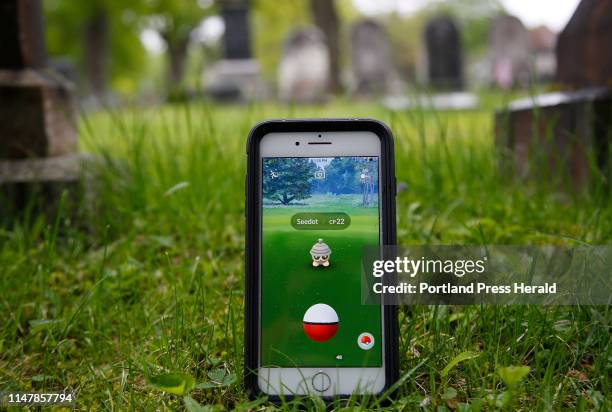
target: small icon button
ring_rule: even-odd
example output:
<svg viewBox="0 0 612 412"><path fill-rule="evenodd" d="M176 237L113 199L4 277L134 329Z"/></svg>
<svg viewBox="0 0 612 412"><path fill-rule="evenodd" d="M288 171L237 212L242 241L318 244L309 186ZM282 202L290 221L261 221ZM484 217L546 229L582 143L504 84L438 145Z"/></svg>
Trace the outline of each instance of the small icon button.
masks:
<svg viewBox="0 0 612 412"><path fill-rule="evenodd" d="M331 380L329 376L325 373L323 372L319 372L312 377L312 385L315 390L319 392L323 392L329 389L331 385Z"/></svg>
<svg viewBox="0 0 612 412"><path fill-rule="evenodd" d="M373 335L367 332L363 332L365 333L362 333L358 336L357 343L360 348L364 350L369 350L374 346L375 342Z"/></svg>

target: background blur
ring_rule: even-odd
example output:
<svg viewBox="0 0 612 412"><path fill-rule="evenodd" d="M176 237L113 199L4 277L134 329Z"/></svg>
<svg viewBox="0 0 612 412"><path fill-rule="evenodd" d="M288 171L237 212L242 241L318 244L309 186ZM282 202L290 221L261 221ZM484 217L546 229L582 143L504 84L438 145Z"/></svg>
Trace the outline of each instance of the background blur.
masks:
<svg viewBox="0 0 612 412"><path fill-rule="evenodd" d="M244 10L251 27L236 26L247 33L236 33L237 38L248 41L252 47L245 57L253 57L259 66L267 97L276 96L279 88L279 67L285 41L298 29L317 27L328 37L324 41L332 62L328 92L348 93L359 87L352 71L352 53L359 52L351 42L351 29L365 19L375 19L387 39L381 40L389 49L387 65L393 68L399 84L408 88L429 85L424 30L431 18L442 15L451 17L457 29L459 52L465 86L470 89L488 88L493 85L492 27L496 17L504 13L518 17L520 47L533 71L534 79L549 82L555 76L554 50L556 39L578 4L578 0L526 2L518 0L387 0L383 1L351 0L322 1L302 0L283 2L256 0L249 2L198 0L137 0L128 2L109 0L97 0L84 3L61 0L45 0L44 7L48 50L53 63L73 72L82 99L94 95L112 96L114 100L127 98L145 101L162 101L173 91L201 97L214 79L204 77L224 55L223 37L228 28L224 19L223 8ZM512 82L505 82L504 87L513 86Z"/></svg>
<svg viewBox="0 0 612 412"><path fill-rule="evenodd" d="M249 399L243 388L244 208L245 142L252 125L269 118L372 117L386 122L394 132L397 181L398 245L609 245L612 241L612 203L610 199L612 123L612 0L290 0L43 0L1 0L0 5L0 327L0 391L74 391L78 410L263 410L267 399ZM612 410L610 391L611 361L610 306L418 306L399 307L400 382L392 408L403 410ZM331 408L380 408L384 397L338 400ZM326 409L319 399L308 398L281 405L280 410Z"/></svg>

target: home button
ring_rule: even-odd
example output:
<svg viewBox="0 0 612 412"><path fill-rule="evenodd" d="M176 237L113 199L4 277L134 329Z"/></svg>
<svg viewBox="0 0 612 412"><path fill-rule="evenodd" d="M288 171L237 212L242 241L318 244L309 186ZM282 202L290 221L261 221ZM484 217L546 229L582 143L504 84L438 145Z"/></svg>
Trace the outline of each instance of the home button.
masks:
<svg viewBox="0 0 612 412"><path fill-rule="evenodd" d="M313 376L312 379L312 385L315 390L319 392L323 392L329 389L331 385L331 380L329 376L325 373L323 372L319 372Z"/></svg>

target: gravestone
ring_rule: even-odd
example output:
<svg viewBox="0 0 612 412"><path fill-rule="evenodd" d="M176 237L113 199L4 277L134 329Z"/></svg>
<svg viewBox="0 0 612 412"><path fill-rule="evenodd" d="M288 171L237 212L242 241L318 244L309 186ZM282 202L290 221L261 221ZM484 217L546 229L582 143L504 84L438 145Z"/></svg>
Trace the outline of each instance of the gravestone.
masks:
<svg viewBox="0 0 612 412"><path fill-rule="evenodd" d="M612 1L606 0L582 0L578 7L567 25L559 36L557 44L557 80L564 84L575 88L602 85L612 86L612 34Z"/></svg>
<svg viewBox="0 0 612 412"><path fill-rule="evenodd" d="M548 82L554 80L556 69L556 58L555 49L557 38L557 34L546 26L540 26L531 30L530 31L530 44L533 57L533 65L536 76L539 82Z"/></svg>
<svg viewBox="0 0 612 412"><path fill-rule="evenodd" d="M461 89L463 85L462 60L462 51L461 38L459 30L453 19L447 16L438 16L430 20L427 24L424 31L427 66L427 72L429 85L434 88L456 90Z"/></svg>
<svg viewBox="0 0 612 412"><path fill-rule="evenodd" d="M73 86L61 76L47 68L41 1L37 0L3 0L0 4L0 41L2 45L0 52L0 186L4 190L15 191L10 185L58 181L74 181L79 176L79 162L76 154L77 138L74 115Z"/></svg>
<svg viewBox="0 0 612 412"><path fill-rule="evenodd" d="M531 78L530 59L530 41L529 32L518 18L508 15L501 15L493 20L489 35L489 47L488 56L491 67L491 77L495 86L506 89L517 86L523 88L528 86Z"/></svg>
<svg viewBox="0 0 612 412"><path fill-rule="evenodd" d="M72 86L61 77L46 69L46 54L42 29L42 13L40 0L4 0L0 5L0 37L2 44L0 51L0 141L0 158L24 158L60 155L73 152L76 148L76 133L72 117L73 111Z"/></svg>
<svg viewBox="0 0 612 412"><path fill-rule="evenodd" d="M261 77L260 67L257 61L252 57L251 48L251 29L249 15L249 0L222 0L221 5L221 13L225 26L225 30L223 38L223 59L215 64L211 69L204 74L204 81L207 93L219 100L229 100L246 101L264 97L265 89Z"/></svg>
<svg viewBox="0 0 612 412"><path fill-rule="evenodd" d="M312 27L296 30L289 34L284 44L278 74L279 96L282 100L305 103L324 101L330 76L330 64L327 48L323 34L319 29Z"/></svg>
<svg viewBox="0 0 612 412"><path fill-rule="evenodd" d="M557 47L558 77L571 90L581 86L594 86L573 91L545 94L514 102L507 109L496 112L496 138L499 146L509 149L514 172L527 177L540 175L552 169L556 176L567 177L572 190L588 188L593 181L599 181L609 190L612 162L610 149L612 145L612 91L610 79L609 53L606 53L612 40L612 26L609 22L612 15L612 2L583 0L559 38Z"/></svg>
<svg viewBox="0 0 612 412"><path fill-rule="evenodd" d="M361 95L374 94L390 94L396 92L399 87L399 79L391 57L389 42L383 27L374 20L368 19L353 24L350 35L352 72L354 80L354 88L356 93Z"/></svg>
<svg viewBox="0 0 612 412"><path fill-rule="evenodd" d="M495 116L496 142L499 147L510 149L511 156L507 164L516 176L523 178L542 178L549 182L553 178L559 178L563 184L574 190L585 189L593 178L593 172L605 180L610 179L610 143L612 139L612 92L605 88L592 88L573 92L559 92L540 95L512 102L507 109L498 111Z"/></svg>

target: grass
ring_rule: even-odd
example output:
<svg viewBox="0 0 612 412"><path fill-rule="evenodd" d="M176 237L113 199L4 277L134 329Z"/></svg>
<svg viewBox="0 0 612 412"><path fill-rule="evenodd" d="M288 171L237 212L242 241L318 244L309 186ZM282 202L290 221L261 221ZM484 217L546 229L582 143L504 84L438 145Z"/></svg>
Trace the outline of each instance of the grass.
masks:
<svg viewBox="0 0 612 412"><path fill-rule="evenodd" d="M183 408L182 396L158 390L148 381L151 376L172 372L187 374L197 381L188 398L217 409L270 407L262 400L249 402L241 386L243 315L244 199L245 137L253 123L269 117L358 116L376 117L388 123L395 132L397 176L407 187L397 196L399 243L404 244L440 243L447 244L609 244L612 239L612 208L609 198L595 194L561 192L549 181L512 180L499 171L500 155L493 146L491 107L460 113L420 111L393 113L367 103L339 101L325 106L283 107L274 105L216 106L205 104L112 110L83 117L79 127L82 150L96 154L95 178L87 182L90 195L79 206L65 202L53 220L25 211L18 220L5 213L0 236L0 390L75 390L79 409L173 410ZM416 410L421 405L429 410L560 410L610 410L610 307L461 306L401 307L400 355L402 379L394 409ZM302 399L283 405L285 409L325 408L315 399ZM354 399L335 406L380 407L376 399Z"/></svg>

